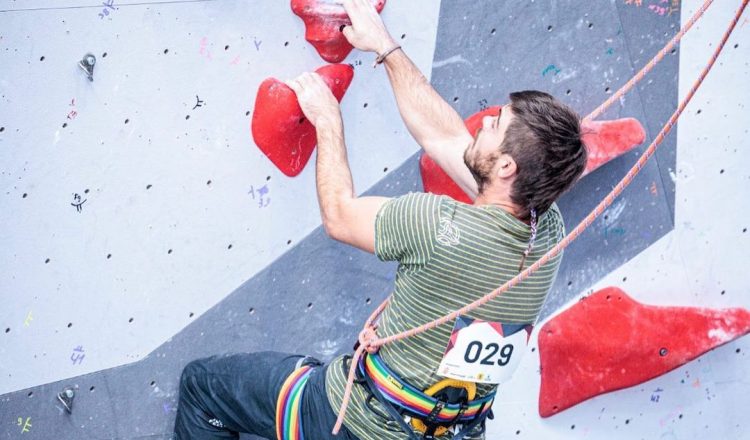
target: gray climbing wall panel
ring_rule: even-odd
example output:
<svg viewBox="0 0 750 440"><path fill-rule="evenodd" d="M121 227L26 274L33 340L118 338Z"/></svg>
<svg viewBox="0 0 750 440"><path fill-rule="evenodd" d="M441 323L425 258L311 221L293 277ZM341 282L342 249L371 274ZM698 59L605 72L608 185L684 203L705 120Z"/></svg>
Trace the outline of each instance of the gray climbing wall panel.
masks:
<svg viewBox="0 0 750 440"><path fill-rule="evenodd" d="M10 265L11 257L24 252L24 235L2 235L0 300L11 306L0 311L6 331L0 347L0 374L25 370L21 380L0 381L9 392L0 396L0 439L169 438L174 415L180 369L192 359L218 353L270 349L314 354L324 360L348 351L363 321L392 288L395 266L330 240L317 225L311 169L296 179L287 179L268 166L247 139L247 114L259 77L289 75L321 64L301 39L301 25L268 1L258 6L275 28L293 27L294 37L244 28L258 20L244 2L213 1L122 6L101 22L126 27L151 16L139 29L152 32L121 46L136 65L153 66L137 54L163 46L161 39L180 41L175 30L160 31L191 7L184 30L202 26L185 49L169 49L177 57L191 48L198 56L220 58L224 40L244 48L221 62L257 55L256 41L279 43L277 49L244 67L245 82L211 64L196 66L180 84L212 83L205 105L215 111L178 139L162 139L196 153L190 163L208 162L208 168L165 161L176 152L148 157L164 161L157 167L147 160L131 161L130 155L151 154L143 145L137 152L104 155L95 162L110 176L134 174L144 189L149 178L179 167L152 187L185 185L148 204L124 190L117 214L125 224L153 225L146 242L133 243L133 247L179 248L201 233L205 238L189 254L177 263L163 263L147 252L128 254L121 264L137 277L151 263L136 299L157 311L123 309L115 296L125 294L116 283L126 276L94 266L87 272L65 267L66 285L106 280L96 291L105 306L90 307L94 289L76 288L78 297L60 293L45 312L28 313L41 307L11 281L30 274L49 285L38 290L55 292L55 276L36 271L34 258ZM747 130L739 124L748 89L749 27L740 27L714 76L685 117L678 133L673 133L636 181L566 254L554 288L542 313L545 318L593 288L617 284L643 302L717 307L750 306L747 281L738 262L747 257L748 199L735 196L750 177L742 165L750 161ZM616 1L596 4L567 1L503 2L450 1L440 4L437 36L423 23L399 15L424 17L429 5L411 6L393 0L383 14L395 35L405 35L406 51L419 61L435 47L431 82L465 117L485 106L504 102L509 91L532 88L550 91L584 114L605 100L660 48L695 9L697 1L674 5L660 1ZM740 340L641 386L599 397L544 421L536 414L538 356L528 355L496 406L497 420L490 424L488 438L641 438L645 439L750 438L741 409L747 406L747 340ZM400 124L381 71L358 68L371 58L354 52L347 61L356 65L355 82L344 100L350 156L356 183L369 194L394 196L421 189L415 148ZM87 186L83 178L57 180L55 165L72 175L72 162L61 157L46 163L33 154L21 155L18 148L31 149L48 141L14 133L49 130L31 117L14 117L21 96L37 97L29 81L0 74L0 143L5 196L2 222L19 221L9 213L24 209L17 201L31 199L55 182L66 196L72 181ZM727 2L714 7L679 51L665 59L646 81L602 117L635 117L645 126L650 141L671 112L690 83L735 6ZM642 147L587 176L559 203L571 229L633 163ZM53 23L64 8L58 3L36 1L22 6L6 0L0 8L0 36L0 56L37 64L39 47L27 46L17 55L5 29L40 22ZM109 349L99 364L137 362L78 375L53 357L67 363L79 336L53 336L66 331L103 335L97 345ZM272 201L296 206L292 212L279 208L265 218L248 192L270 175ZM149 120L158 116L143 109L162 107L165 100L137 98L132 93L112 107L119 115L138 110ZM51 264L92 250L78 251L76 237L91 241L100 229L79 227ZM105 143L135 149L131 136L154 136L160 126L154 120L152 130L141 128L111 136ZM66 385L79 389L73 414L65 414L53 396ZM374 134L394 136L384 143L398 152L372 166ZM30 235L72 220L60 215L15 231ZM240 264L208 249L215 242L256 260ZM130 240L127 227L99 232L110 244ZM715 216L705 211L718 193L733 210ZM192 93L172 91L179 107L192 108ZM59 350L29 349L43 338L53 338ZM25 174L44 162L44 173L27 185ZM238 31L233 37L213 33L207 23ZM721 154L707 154L704 143L719 142ZM239 241L229 231L236 222L247 235ZM250 202L239 214L220 207ZM248 90L236 104L226 104L238 89ZM187 216L202 216L210 212L204 223L190 223ZM218 203L200 191L222 191ZM138 70L112 66L113 75ZM90 13L98 20L96 7L72 11ZM180 283L200 285L187 294ZM90 121L89 132L107 134ZM295 49L290 61L279 48ZM109 42L111 48L127 35L123 33ZM233 178L231 174L250 173L252 178ZM52 195L45 195L47 204L59 203ZM221 142L234 146L222 155ZM86 361L97 355L86 346ZM112 81L125 89L126 77ZM375 119L370 128L360 126L367 119ZM696 132L707 123L717 128ZM81 73L67 72L69 82ZM62 104L64 120L71 109ZM80 58L79 46L70 55Z"/></svg>

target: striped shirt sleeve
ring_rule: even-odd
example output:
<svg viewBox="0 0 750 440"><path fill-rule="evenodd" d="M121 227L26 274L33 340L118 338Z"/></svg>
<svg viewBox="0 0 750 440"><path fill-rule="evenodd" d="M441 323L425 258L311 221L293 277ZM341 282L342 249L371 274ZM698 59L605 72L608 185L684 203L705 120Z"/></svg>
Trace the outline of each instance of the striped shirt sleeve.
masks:
<svg viewBox="0 0 750 440"><path fill-rule="evenodd" d="M438 227L441 197L432 194L420 193L411 193L388 201L381 208L376 217L375 226L375 253L380 260L387 261L398 261L403 264L412 265L424 265L429 259L434 249L435 234Z"/></svg>

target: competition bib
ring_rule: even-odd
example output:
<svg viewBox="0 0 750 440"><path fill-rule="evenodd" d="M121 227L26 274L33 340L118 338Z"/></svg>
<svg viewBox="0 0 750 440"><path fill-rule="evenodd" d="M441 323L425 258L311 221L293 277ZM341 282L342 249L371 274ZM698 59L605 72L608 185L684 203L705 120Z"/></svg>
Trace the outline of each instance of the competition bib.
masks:
<svg viewBox="0 0 750 440"><path fill-rule="evenodd" d="M518 366L524 352L533 327L528 324L504 324L497 322L490 322L459 316L456 320L449 342L442 360L439 366L437 374L444 377L466 381L493 384L499 384L509 380Z"/></svg>

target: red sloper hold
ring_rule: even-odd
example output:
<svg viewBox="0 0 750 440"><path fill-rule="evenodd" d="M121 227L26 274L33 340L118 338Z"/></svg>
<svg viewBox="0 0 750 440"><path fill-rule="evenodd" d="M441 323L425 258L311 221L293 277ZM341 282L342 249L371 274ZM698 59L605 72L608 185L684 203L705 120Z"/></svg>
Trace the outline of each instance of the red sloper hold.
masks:
<svg viewBox="0 0 750 440"><path fill-rule="evenodd" d="M307 163L317 142L315 128L304 116L294 91L284 83L274 78L268 78L262 82L257 93L254 111L251 123L251 130L254 141L264 154L287 176L294 177L302 171ZM353 78L353 68L348 65L337 64L324 66L316 70L331 89L337 100L341 100Z"/></svg>
<svg viewBox="0 0 750 440"><path fill-rule="evenodd" d="M343 6L331 0L292 0L291 5L293 12L304 21L306 29L305 37L315 48L324 60L331 63L338 63L345 59L353 48L346 39L341 30L342 26L352 24ZM385 6L385 0L370 0L379 14Z"/></svg>
<svg viewBox="0 0 750 440"><path fill-rule="evenodd" d="M587 165L583 175L588 174L600 166L640 145L645 139L645 131L640 123L635 118L624 118L610 121L585 121L582 125L583 141L587 148L588 156Z"/></svg>
<svg viewBox="0 0 750 440"><path fill-rule="evenodd" d="M645 305L635 301L619 288L607 287L585 298L546 323L540 330L538 338L541 368L541 384L539 402L539 412L542 417L548 417L597 395L639 384L672 370L710 350L750 332L750 311L740 308L718 310L692 307L665 307Z"/></svg>
<svg viewBox="0 0 750 440"><path fill-rule="evenodd" d="M631 150L645 140L645 131L639 122L633 117L608 121L586 121L582 124L583 140L588 152L588 161L583 176L589 173L605 163ZM425 191L436 194L444 194L464 203L472 203L470 198L463 191L428 155L423 153L420 159L420 168ZM465 120L465 125L473 137L482 125L482 117L487 116L498 116L501 106L494 106L474 114Z"/></svg>

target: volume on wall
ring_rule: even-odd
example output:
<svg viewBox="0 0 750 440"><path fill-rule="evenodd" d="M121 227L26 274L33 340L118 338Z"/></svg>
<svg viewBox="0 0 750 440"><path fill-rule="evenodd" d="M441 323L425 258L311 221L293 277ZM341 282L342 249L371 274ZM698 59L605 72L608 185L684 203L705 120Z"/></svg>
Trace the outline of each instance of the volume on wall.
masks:
<svg viewBox="0 0 750 440"><path fill-rule="evenodd" d="M137 1L0 0L0 355L0 437L9 438L167 438L174 415L178 373L187 360L216 353L273 349L308 353L327 360L348 349L370 310L391 291L394 266L330 240L321 230L312 162L293 178L281 173L254 143L249 130L257 88L268 76L284 80L327 64L306 40L304 24L285 1ZM747 258L749 201L741 192L747 187L750 138L741 122L750 88L747 83L750 36L746 13L717 66L662 148L634 183L567 252L539 324L600 286L617 286L642 303L720 308L750 306L749 283L740 271ZM503 104L512 90L546 90L586 115L651 59L698 7L698 1L620 0L599 4L554 0L530 2L391 0L381 12L391 32L440 93L465 117L492 105ZM488 438L642 438L647 439L750 438L741 409L748 406L748 340L741 338L671 372L635 387L600 396L544 420L537 412L539 359L533 343L515 377L498 399ZM402 124L383 69L372 69L373 56L354 50L342 62L354 68L354 78L342 101L349 159L357 192L392 196L422 190L418 148ZM705 62L738 2L714 4L700 23L642 84L609 110L604 119L635 117L646 130L646 143L587 175L559 204L571 229L626 171L664 123ZM74 414L63 414L54 397L65 385L78 387ZM78 64L88 52L96 57L92 82Z"/></svg>

